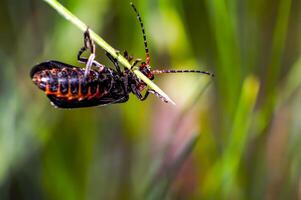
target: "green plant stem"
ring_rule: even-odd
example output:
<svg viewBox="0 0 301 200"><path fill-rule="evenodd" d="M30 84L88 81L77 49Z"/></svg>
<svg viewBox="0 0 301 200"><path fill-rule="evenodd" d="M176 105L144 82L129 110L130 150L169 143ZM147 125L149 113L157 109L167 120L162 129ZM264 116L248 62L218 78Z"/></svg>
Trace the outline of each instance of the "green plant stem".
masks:
<svg viewBox="0 0 301 200"><path fill-rule="evenodd" d="M85 32L88 26L84 23L77 17L74 15L62 5L58 2L55 0L43 0L47 3L66 19L76 26L82 31ZM106 51L109 53L121 63L121 64L129 69L131 69L131 64L121 55L116 52L119 52L112 47L93 31L94 30L88 29L90 30L90 34L93 40ZM136 69L132 71L143 81L151 88L157 92L165 98L170 102L175 105L174 101L169 98L167 94L162 91L159 87L150 80L142 73L138 70L137 71Z"/></svg>

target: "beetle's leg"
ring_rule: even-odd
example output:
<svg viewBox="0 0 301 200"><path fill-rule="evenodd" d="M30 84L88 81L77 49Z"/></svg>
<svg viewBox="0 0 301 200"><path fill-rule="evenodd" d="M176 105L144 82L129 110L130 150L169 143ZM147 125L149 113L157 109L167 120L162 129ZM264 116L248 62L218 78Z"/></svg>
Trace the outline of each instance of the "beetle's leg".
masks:
<svg viewBox="0 0 301 200"><path fill-rule="evenodd" d="M142 95L138 89L135 84L131 84L130 86L133 93L134 94L136 95L138 99L142 100L143 99L144 100Z"/></svg>
<svg viewBox="0 0 301 200"><path fill-rule="evenodd" d="M133 60L133 56L127 54L129 53L125 50L124 53L124 57L129 61L127 62L131 62Z"/></svg>
<svg viewBox="0 0 301 200"><path fill-rule="evenodd" d="M124 52L124 56L128 61L129 57L128 52L125 50Z"/></svg>
<svg viewBox="0 0 301 200"><path fill-rule="evenodd" d="M137 58L139 59L136 59L132 62L131 67L132 70L140 61L141 63L141 59Z"/></svg>
<svg viewBox="0 0 301 200"><path fill-rule="evenodd" d="M91 53L94 54L95 54L96 49L95 46L94 42L91 37L90 35L89 28L87 28L87 29L84 33L84 44L87 49L90 49Z"/></svg>
<svg viewBox="0 0 301 200"><path fill-rule="evenodd" d="M107 57L113 62L115 66L117 71L119 72L117 73L121 73L120 68L118 62L119 61L110 54L111 53L106 52ZM141 63L141 59L135 59L135 61L131 64L131 68L132 70L134 66L135 67L140 61ZM128 56L128 54L126 50L124 53L125 58L129 61L130 61L134 58L132 56ZM119 53L117 50L116 52L117 56Z"/></svg>
<svg viewBox="0 0 301 200"><path fill-rule="evenodd" d="M86 78L89 73L91 68L92 64L93 65L99 68L99 71L102 71L105 66L94 60L95 56L95 45L93 41L90 36L89 32L89 28L85 31L84 36L84 47L81 48L78 53L77 57L78 61L86 64L85 75ZM89 58L82 57L82 54L89 49L91 52Z"/></svg>
<svg viewBox="0 0 301 200"><path fill-rule="evenodd" d="M90 72L91 67L93 64L95 57L95 45L93 41L90 36L89 29L88 27L84 34L84 44L86 48L90 49L91 53L87 61L86 66L85 72L84 76L87 77L87 76Z"/></svg>
<svg viewBox="0 0 301 200"><path fill-rule="evenodd" d="M95 56L95 54L90 54L90 55L86 64L85 73L84 72L85 79L87 77L90 72L92 64L93 64Z"/></svg>
<svg viewBox="0 0 301 200"><path fill-rule="evenodd" d="M152 89L148 89L143 97L140 98L138 97L141 101L145 101L143 100L147 99L148 95L151 93L158 97L159 98L166 103L170 102L164 97L154 90Z"/></svg>
<svg viewBox="0 0 301 200"><path fill-rule="evenodd" d="M85 51L89 49L92 54L95 54L95 46L93 41L90 36L89 32L89 28L87 28L87 29L84 33L84 47L82 47L78 53L77 57L80 62L87 63L88 59L86 58L82 58L81 56Z"/></svg>
<svg viewBox="0 0 301 200"><path fill-rule="evenodd" d="M84 57L81 57L82 53L87 50L84 48L86 47L82 47L78 54L78 58L77 56L78 61L83 63L87 64L87 63L89 59ZM92 64L98 68L99 68L100 72L105 66L101 64L95 60L93 60ZM91 53L90 57L92 55Z"/></svg>
<svg viewBox="0 0 301 200"><path fill-rule="evenodd" d="M96 66L100 68L101 68L105 67L99 63L95 61L94 62L95 56L95 45L93 41L90 36L89 29L88 27L87 29L84 33L84 47L82 47L78 53L78 55L77 57L80 62L82 62L86 63L86 66L84 75L86 78L89 73L93 64ZM88 50L89 49L91 53L88 59L86 58L81 57L84 51Z"/></svg>
<svg viewBox="0 0 301 200"><path fill-rule="evenodd" d="M111 55L110 53L106 52L106 56L112 61L118 73L118 74L122 74L119 66L118 60Z"/></svg>
<svg viewBox="0 0 301 200"><path fill-rule="evenodd" d="M78 61L83 63L87 63L87 61L88 59L80 56L88 49L86 47L82 47L79 51L77 57Z"/></svg>
<svg viewBox="0 0 301 200"><path fill-rule="evenodd" d="M129 55L131 56L129 56L127 51L124 51L124 57L129 61L127 62L131 62L133 59L133 56ZM138 59L135 59L134 62L132 62L131 67L132 70L134 66L135 67L138 63L142 61L139 57ZM119 53L120 52L116 52L118 56Z"/></svg>
<svg viewBox="0 0 301 200"><path fill-rule="evenodd" d="M108 89L109 93L110 91L113 87L113 86L116 81L114 78L112 78L110 84L110 88ZM114 77L113 73L112 75L112 70L109 70L110 74L110 77Z"/></svg>
<svg viewBox="0 0 301 200"><path fill-rule="evenodd" d="M86 77L90 70L92 65L96 66L99 70L100 71L102 71L103 70L105 66L101 64L95 60L94 61L95 55L96 54L90 54L89 58L88 59L84 57L81 57L81 54L87 49L84 49L84 47L79 51L78 56L78 60L81 62L86 64L85 74L85 78Z"/></svg>

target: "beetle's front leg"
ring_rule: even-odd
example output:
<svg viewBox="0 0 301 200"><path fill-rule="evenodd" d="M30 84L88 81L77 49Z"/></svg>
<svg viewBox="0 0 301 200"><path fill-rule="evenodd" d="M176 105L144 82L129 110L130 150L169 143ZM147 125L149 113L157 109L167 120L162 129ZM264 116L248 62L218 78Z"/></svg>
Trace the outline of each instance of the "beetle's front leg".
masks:
<svg viewBox="0 0 301 200"><path fill-rule="evenodd" d="M147 99L148 95L151 93L155 95L156 96L162 100L160 101L162 101L166 103L170 102L164 97L154 90L152 89L148 89L143 97L140 98L138 97L141 101L145 101L143 100Z"/></svg>

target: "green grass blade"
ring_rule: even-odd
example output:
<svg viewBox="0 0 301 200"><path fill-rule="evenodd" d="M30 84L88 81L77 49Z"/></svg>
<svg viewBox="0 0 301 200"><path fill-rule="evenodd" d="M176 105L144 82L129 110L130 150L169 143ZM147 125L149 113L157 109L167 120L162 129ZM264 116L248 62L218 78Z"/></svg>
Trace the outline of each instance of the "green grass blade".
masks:
<svg viewBox="0 0 301 200"><path fill-rule="evenodd" d="M223 188L224 195L228 195L231 191L235 177L237 174L237 170L244 150L247 143L250 124L252 117L252 113L257 97L259 88L259 84L258 80L253 77L249 77L244 80L241 94L235 116L233 124L229 143L228 144L222 160L223 166L222 173L222 182L226 184Z"/></svg>
<svg viewBox="0 0 301 200"><path fill-rule="evenodd" d="M259 87L259 82L256 78L252 77L247 77L244 81L242 88L241 94L239 99L231 130L231 134L225 148L225 151L220 159L216 163L208 175L206 179L206 184L204 189L208 194L210 196L217 197L218 192L222 187L222 191L220 191L224 199L228 199L229 195L234 187L235 179L236 178L240 161L247 142L251 119L252 119L253 109L257 98Z"/></svg>

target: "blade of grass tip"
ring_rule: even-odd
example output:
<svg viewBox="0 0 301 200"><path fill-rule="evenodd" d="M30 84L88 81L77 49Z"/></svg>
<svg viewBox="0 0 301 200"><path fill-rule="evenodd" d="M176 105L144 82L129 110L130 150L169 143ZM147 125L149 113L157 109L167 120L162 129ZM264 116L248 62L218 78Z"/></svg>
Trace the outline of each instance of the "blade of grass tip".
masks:
<svg viewBox="0 0 301 200"><path fill-rule="evenodd" d="M252 112L257 98L259 87L259 81L255 77L249 76L244 81L241 94L235 115L231 132L232 132L226 149L223 158L223 166L222 170L223 174L223 182L227 184L223 188L225 196L229 194L233 185L235 175L236 177L237 169L247 142L250 125L252 117Z"/></svg>
<svg viewBox="0 0 301 200"><path fill-rule="evenodd" d="M87 28L88 26L84 23L77 17L74 15L56 0L42 0L47 3L61 15L67 20L73 24L77 27L82 31L84 32ZM106 42L92 30L90 28L90 34L92 38L95 42L109 53L115 58L123 65L129 69L131 69L131 64L121 55L117 53L117 51ZM138 70L133 70L133 72L151 88L153 89L166 99L166 100L174 105L175 105L175 102L153 82L150 80L142 73Z"/></svg>
<svg viewBox="0 0 301 200"><path fill-rule="evenodd" d="M184 146L177 154L175 157L174 161L168 166L166 170L165 179L158 184L157 183L152 185L151 184L149 188L148 187L145 193L145 196L149 198L146 199L165 199L165 198L168 193L169 189L176 178L181 168L187 159L191 154L197 143L200 137L200 134L196 133L198 134L193 134L186 144Z"/></svg>

